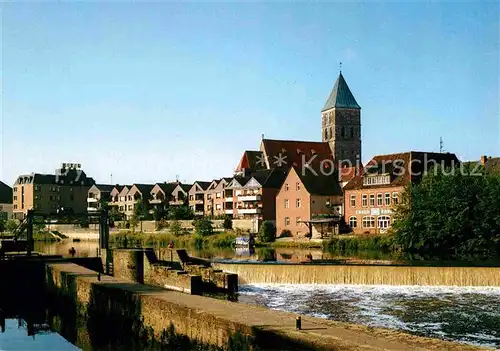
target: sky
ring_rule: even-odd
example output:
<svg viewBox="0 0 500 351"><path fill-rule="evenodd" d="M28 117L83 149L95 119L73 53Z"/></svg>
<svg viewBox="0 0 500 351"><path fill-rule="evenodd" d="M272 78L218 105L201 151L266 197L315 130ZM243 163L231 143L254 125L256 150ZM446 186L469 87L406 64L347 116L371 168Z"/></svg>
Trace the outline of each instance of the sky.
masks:
<svg viewBox="0 0 500 351"><path fill-rule="evenodd" d="M188 2L180 3L55 2L51 3L1 3L1 31L2 73L0 179L11 185L20 173L51 173L63 162L80 162L85 172L99 183L153 183L179 179L186 182L231 176L244 150L258 150L261 138L321 141L321 110L335 82L342 61L342 73L361 108L363 162L369 161L374 155L410 151L439 151L440 136L446 152L455 152L461 160L477 160L482 155L500 156L499 76L500 72L499 2L434 2L430 3L374 2L230 3Z"/></svg>

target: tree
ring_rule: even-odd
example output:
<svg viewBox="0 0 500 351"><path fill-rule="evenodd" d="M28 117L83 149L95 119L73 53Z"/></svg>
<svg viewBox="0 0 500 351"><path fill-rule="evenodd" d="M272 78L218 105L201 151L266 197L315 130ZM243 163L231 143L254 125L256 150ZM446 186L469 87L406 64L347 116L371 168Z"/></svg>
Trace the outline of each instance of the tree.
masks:
<svg viewBox="0 0 500 351"><path fill-rule="evenodd" d="M169 230L173 235L178 236L181 234L182 230L181 224L176 220L172 220L169 226Z"/></svg>
<svg viewBox="0 0 500 351"><path fill-rule="evenodd" d="M139 219L145 219L149 217L149 210L147 206L142 199L138 199L134 207L134 215Z"/></svg>
<svg viewBox="0 0 500 351"><path fill-rule="evenodd" d="M190 220L194 218L194 214L192 210L189 206L185 205L181 205L183 206L171 206L169 209L168 214L167 216L169 220Z"/></svg>
<svg viewBox="0 0 500 351"><path fill-rule="evenodd" d="M202 218L194 221L194 225L196 233L202 236L206 236L214 234L213 233L213 226L212 221L206 218Z"/></svg>
<svg viewBox="0 0 500 351"><path fill-rule="evenodd" d="M273 223L269 221L264 221L261 225L260 229L259 230L259 240L264 243L274 242L276 238L276 229Z"/></svg>
<svg viewBox="0 0 500 351"><path fill-rule="evenodd" d="M166 217L166 212L164 207L162 206L155 206L153 209L153 219L156 221L160 221Z"/></svg>
<svg viewBox="0 0 500 351"><path fill-rule="evenodd" d="M228 216L225 216L223 222L223 228L227 230L233 229L232 228L232 218Z"/></svg>
<svg viewBox="0 0 500 351"><path fill-rule="evenodd" d="M485 174L483 170L477 175L472 174L472 168L458 168L445 170L439 167L425 174L420 184L409 185L405 190L401 204L396 208L392 230L394 234L394 243L404 251L434 254L439 256L448 255L464 255L476 253L487 254L500 254L500 179L499 175Z"/></svg>
<svg viewBox="0 0 500 351"><path fill-rule="evenodd" d="M6 231L13 233L18 227L18 222L12 219L6 222L5 227Z"/></svg>
<svg viewBox="0 0 500 351"><path fill-rule="evenodd" d="M0 219L0 233L3 233L5 231L6 227L6 221L4 219Z"/></svg>

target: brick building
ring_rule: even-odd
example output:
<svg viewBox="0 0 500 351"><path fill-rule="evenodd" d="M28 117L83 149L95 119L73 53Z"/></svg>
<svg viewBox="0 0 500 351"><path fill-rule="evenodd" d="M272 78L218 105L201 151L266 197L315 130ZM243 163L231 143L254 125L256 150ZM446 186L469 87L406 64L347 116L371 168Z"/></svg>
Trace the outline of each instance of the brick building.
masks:
<svg viewBox="0 0 500 351"><path fill-rule="evenodd" d="M11 187L4 183L0 181L0 220L7 220L12 218L13 214L13 191Z"/></svg>
<svg viewBox="0 0 500 351"><path fill-rule="evenodd" d="M338 180L338 176L337 172L312 174L311 172L302 173L300 169L291 167L276 197L276 225L278 237L284 230L289 230L294 238L300 239L305 238L309 231L308 222L315 219L323 219L318 223L313 225L312 238L321 238L323 234L333 231L333 221L328 222L328 218L333 218L338 219L342 210L342 190Z"/></svg>
<svg viewBox="0 0 500 351"><path fill-rule="evenodd" d="M87 212L87 201L88 191L95 182L93 178L87 176L81 168L80 164L68 163L62 163L61 168L56 170L54 174L43 174L35 173L20 175L16 180L13 187L13 208L14 216L22 219L29 209L33 209L39 214L53 214L62 209L79 214Z"/></svg>
<svg viewBox="0 0 500 351"><path fill-rule="evenodd" d="M386 232L392 223L394 207L399 203L404 189L408 184L420 181L424 173L437 164L448 167L458 164L458 160L454 154L446 153L413 152L375 156L344 188L344 205L345 220L350 226L355 234L370 234Z"/></svg>
<svg viewBox="0 0 500 351"><path fill-rule="evenodd" d="M204 216L205 212L205 193L209 186L210 186L211 182L205 181L195 181L191 187L188 192L189 200L189 205L195 216Z"/></svg>
<svg viewBox="0 0 500 351"><path fill-rule="evenodd" d="M96 211L100 209L103 202L110 203L111 201L111 193L115 186L106 184L95 184L88 190L87 205L87 211L89 212Z"/></svg>

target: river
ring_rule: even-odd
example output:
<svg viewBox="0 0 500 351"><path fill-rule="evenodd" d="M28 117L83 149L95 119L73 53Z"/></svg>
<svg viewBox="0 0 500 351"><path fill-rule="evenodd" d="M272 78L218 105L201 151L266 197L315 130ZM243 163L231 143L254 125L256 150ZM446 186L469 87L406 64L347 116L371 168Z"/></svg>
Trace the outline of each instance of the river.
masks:
<svg viewBox="0 0 500 351"><path fill-rule="evenodd" d="M414 334L451 340L477 345L500 348L500 287L447 287L391 286L332 285L253 284L240 286L239 302L252 304L334 320L372 326L391 328ZM363 253L348 257L333 253L325 253L320 250L285 248L275 250L263 249L252 252L245 250L219 249L190 250L190 255L219 260L245 261L298 262L310 260L349 259L383 259L388 257L371 253ZM97 242L83 242L36 243L35 250L42 252L67 256L69 248L74 247L78 256L95 256L98 248ZM456 265L464 265L463 261Z"/></svg>

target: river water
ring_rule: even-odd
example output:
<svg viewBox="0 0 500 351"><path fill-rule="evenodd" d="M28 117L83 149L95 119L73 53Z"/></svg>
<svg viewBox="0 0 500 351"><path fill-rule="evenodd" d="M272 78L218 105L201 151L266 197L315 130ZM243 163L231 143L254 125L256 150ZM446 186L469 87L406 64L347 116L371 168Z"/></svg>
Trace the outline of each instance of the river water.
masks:
<svg viewBox="0 0 500 351"><path fill-rule="evenodd" d="M377 327L393 328L413 334L439 338L500 349L500 287L437 287L403 286L316 285L269 285L256 284L241 286L239 301L241 302L323 318ZM364 253L354 257L347 257L317 250L284 248L275 250L264 249L251 252L244 250L220 249L190 250L190 255L220 260L295 262L344 258L381 259L388 258L372 253ZM69 248L74 247L78 256L95 256L98 246L97 242L36 243L35 250L42 252L67 256Z"/></svg>

